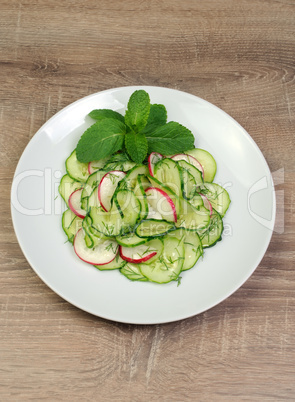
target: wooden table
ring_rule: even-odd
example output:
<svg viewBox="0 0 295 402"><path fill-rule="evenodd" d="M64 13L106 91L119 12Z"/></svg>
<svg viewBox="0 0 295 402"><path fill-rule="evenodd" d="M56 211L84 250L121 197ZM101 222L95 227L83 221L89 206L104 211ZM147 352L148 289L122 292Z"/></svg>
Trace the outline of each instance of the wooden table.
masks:
<svg viewBox="0 0 295 402"><path fill-rule="evenodd" d="M295 0L210 0L204 1L182 0L111 1L1 0L0 5L0 122L1 126L0 147L0 201L1 215L0 238L0 401L40 400L61 401L266 401L295 400L295 301L294 244L295 160L294 156L295 104ZM77 309L52 292L34 273L20 249L13 230L10 212L10 187L16 165L27 143L46 120L64 107L83 96L109 88L130 85L150 85L170 87L191 93L214 103L235 118L250 134L262 151L276 179L279 209L278 225L264 258L251 278L234 294L221 304L202 314L179 322L153 326L125 325L100 319Z"/></svg>

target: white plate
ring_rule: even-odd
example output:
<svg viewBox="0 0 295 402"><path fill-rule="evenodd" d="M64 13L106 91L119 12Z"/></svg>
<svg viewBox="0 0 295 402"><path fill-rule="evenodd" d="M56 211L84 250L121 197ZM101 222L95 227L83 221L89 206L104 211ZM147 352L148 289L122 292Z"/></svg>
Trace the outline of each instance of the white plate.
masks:
<svg viewBox="0 0 295 402"><path fill-rule="evenodd" d="M201 313L226 299L246 281L261 261L270 241L274 224L275 208L275 196L271 174L262 153L246 131L226 113L206 101L192 95L171 89L156 87L124 87L105 91L88 96L70 105L51 118L35 135L26 148L18 164L12 187L12 215L15 231L22 250L28 261L39 277L58 295L79 308L100 317L126 323L151 324L175 321ZM196 137L195 146L205 149L212 153L217 162L217 174L214 181L224 186L229 192L232 202L224 220L225 226L223 240L214 247L205 250L204 258L192 269L183 273L180 287L176 282L163 285L141 282L131 282L117 271L101 272L77 258L71 245L65 242L66 238L61 226L62 201L60 197L56 198L59 179L65 172L64 161L75 147L80 136L91 123L86 115L94 108L109 108L124 113L129 96L138 88L148 91L152 103L161 103L166 106L169 120L178 121L192 130Z"/></svg>

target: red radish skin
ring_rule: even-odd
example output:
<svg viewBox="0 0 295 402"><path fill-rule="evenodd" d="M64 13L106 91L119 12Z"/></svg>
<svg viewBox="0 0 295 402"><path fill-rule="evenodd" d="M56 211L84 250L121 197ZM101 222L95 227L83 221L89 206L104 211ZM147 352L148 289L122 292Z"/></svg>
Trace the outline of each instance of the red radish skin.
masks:
<svg viewBox="0 0 295 402"><path fill-rule="evenodd" d="M121 171L114 170L107 173L103 176L100 182L98 189L98 198L101 205L103 209L107 212L109 211L110 207L110 205L108 205L108 200L110 200L112 196L113 195L119 181L123 179L123 178L126 174L125 172ZM121 175L121 178L113 183L113 192L112 190L111 196L106 199L105 189L104 188L106 182L112 173L114 175L118 174L119 178Z"/></svg>
<svg viewBox="0 0 295 402"><path fill-rule="evenodd" d="M70 196L68 202L69 207L74 214L80 218L84 219L86 215L86 212L82 210L81 205L81 194L83 190L84 189L77 189L79 190L75 190Z"/></svg>
<svg viewBox="0 0 295 402"><path fill-rule="evenodd" d="M158 159L157 162L162 159L163 159L163 155L159 153L155 152L153 152L149 155L148 160L148 164L149 172L151 176L154 176L154 166L155 164L154 159Z"/></svg>
<svg viewBox="0 0 295 402"><path fill-rule="evenodd" d="M170 158L176 161L179 160L184 160L196 167L196 168L202 172L202 176L204 177L204 170L202 165L197 159L190 155L184 154L178 154L174 155Z"/></svg>
<svg viewBox="0 0 295 402"><path fill-rule="evenodd" d="M205 195L201 193L198 194L202 197L204 205L205 209L206 207L210 212L210 217L212 216L213 210L211 203Z"/></svg>
<svg viewBox="0 0 295 402"><path fill-rule="evenodd" d="M163 196L169 204L171 207L171 208L173 215L173 221L176 222L177 222L177 214L175 205L173 201L167 193L161 189L154 187L150 187L145 190L147 196L149 191L151 192L152 191L157 192ZM157 210L155 211L159 212L161 215L161 212Z"/></svg>
<svg viewBox="0 0 295 402"><path fill-rule="evenodd" d="M119 249L120 257L124 260L131 263L143 263L147 261L153 257L157 254L157 252L153 252L150 254L142 258L138 259L133 259L129 257L124 256L124 254L122 252L122 246L119 246Z"/></svg>
<svg viewBox="0 0 295 402"><path fill-rule="evenodd" d="M102 266L107 264L111 262L116 258L117 254L118 253L114 253L114 256L113 256L107 261L103 263L99 262L91 261L87 260L80 255L77 245L78 241L81 240L79 237L83 236L83 242L84 240L83 230L82 228L76 233L73 244L74 246L74 250L77 256L83 261L91 265L97 265ZM85 246L86 248L86 245Z"/></svg>

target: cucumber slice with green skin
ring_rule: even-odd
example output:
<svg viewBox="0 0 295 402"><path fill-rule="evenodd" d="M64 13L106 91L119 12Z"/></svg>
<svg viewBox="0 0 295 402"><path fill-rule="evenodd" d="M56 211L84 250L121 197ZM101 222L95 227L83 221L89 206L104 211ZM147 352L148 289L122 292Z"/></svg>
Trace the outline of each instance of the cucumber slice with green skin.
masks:
<svg viewBox="0 0 295 402"><path fill-rule="evenodd" d="M185 228L180 228L170 232L165 236L175 237L184 244L184 251L185 257L183 266L181 271L187 270L193 267L201 256L203 255L203 249L202 244L197 232L184 229Z"/></svg>
<svg viewBox="0 0 295 402"><path fill-rule="evenodd" d="M164 245L162 255L157 259L153 262L149 264L139 264L140 270L143 276L147 277L147 279L153 282L160 283L167 283L171 281L177 280L178 277L182 269L184 261L184 244L178 239L174 237L167 236L163 239Z"/></svg>
<svg viewBox="0 0 295 402"><path fill-rule="evenodd" d="M101 206L99 201L98 194L98 187L94 188L94 189L89 197L85 198L86 202L86 206L85 210L88 212L92 207L97 207Z"/></svg>
<svg viewBox="0 0 295 402"><path fill-rule="evenodd" d="M140 271L138 264L127 263L124 267L120 269L120 272L127 278L132 281L142 281L144 282L149 280L145 277L145 275L144 277Z"/></svg>
<svg viewBox="0 0 295 402"><path fill-rule="evenodd" d="M156 163L154 170L154 177L157 179L167 187L171 189L177 196L181 196L181 175L180 168L177 162L169 158L165 158Z"/></svg>
<svg viewBox="0 0 295 402"><path fill-rule="evenodd" d="M229 206L231 201L228 192L221 186L215 183L204 183L204 185L200 187L200 192L207 197L210 202L212 206L221 216L222 217L224 216Z"/></svg>
<svg viewBox="0 0 295 402"><path fill-rule="evenodd" d="M128 247L120 246L119 251L121 258L128 262L135 263L145 263L149 264L160 256L162 252L163 248L163 244L161 240L157 239L154 239L149 241L142 245L138 245L133 247Z"/></svg>
<svg viewBox="0 0 295 402"><path fill-rule="evenodd" d="M118 250L118 245L115 240L102 240L93 248L88 248L85 243L84 238L84 233L83 229L80 229L75 236L74 243L74 250L78 257L85 262L94 265L103 265L109 263L114 260L117 254Z"/></svg>
<svg viewBox="0 0 295 402"><path fill-rule="evenodd" d="M197 187L203 184L203 176L201 171L196 168L196 167L189 163L184 160L179 160L178 163L180 167L187 170L194 178L196 182L196 185Z"/></svg>
<svg viewBox="0 0 295 402"><path fill-rule="evenodd" d="M68 239L71 243L73 243L76 233L81 229L83 220L77 216L69 209L65 210L62 216L62 227Z"/></svg>
<svg viewBox="0 0 295 402"><path fill-rule="evenodd" d="M177 222L177 215L176 208L173 201L165 191L161 189L154 187L148 187L145 191L148 202L152 209L158 213L159 213L162 219L166 220L170 222Z"/></svg>
<svg viewBox="0 0 295 402"><path fill-rule="evenodd" d="M107 264L99 265L93 265L97 268L102 271L107 270L111 270L120 269L124 267L127 263L127 261L124 261L120 256L118 252L114 260Z"/></svg>
<svg viewBox="0 0 295 402"><path fill-rule="evenodd" d="M106 164L109 159L109 157L108 157L101 159L101 160L89 162L88 165L88 171L89 175L90 175L99 170L103 169L103 168Z"/></svg>
<svg viewBox="0 0 295 402"><path fill-rule="evenodd" d="M92 220L92 225L95 230L104 234L104 235L109 237L122 235L122 234L131 232L140 216L140 203L136 196L130 191L126 190L122 190L118 192L111 209L109 212L104 211L102 207L97 207L91 208L89 214Z"/></svg>
<svg viewBox="0 0 295 402"><path fill-rule="evenodd" d="M81 195L81 205L82 209L87 210L88 197L92 194L94 188L98 187L98 186L100 182L103 177L107 172L103 170L102 170L95 172L89 176L83 188L83 191Z"/></svg>
<svg viewBox="0 0 295 402"><path fill-rule="evenodd" d="M137 165L127 172L127 173L124 179L124 183L123 180L120 184L120 188L127 189L133 189L136 187L137 183L137 177L140 175L145 175L149 173L148 171L148 167L145 165Z"/></svg>
<svg viewBox="0 0 295 402"><path fill-rule="evenodd" d="M201 241L197 233L198 232L191 231L187 231L187 229L185 233L184 244L184 248L185 258L184 263L182 269L184 271L190 269L196 264L198 260L203 254L203 249Z"/></svg>
<svg viewBox="0 0 295 402"><path fill-rule="evenodd" d="M116 239L117 243L122 246L127 247L132 247L141 245L149 241L149 238L142 238L138 237L135 233L131 232L133 233L128 233L125 235L117 236Z"/></svg>
<svg viewBox="0 0 295 402"><path fill-rule="evenodd" d="M214 246L217 242L221 240L221 238L223 230L223 223L222 219L220 215L217 211L213 209L212 215L211 217L209 226L204 230L198 231L198 232L203 248Z"/></svg>
<svg viewBox="0 0 295 402"><path fill-rule="evenodd" d="M182 194L183 198L188 200L194 197L194 195L196 192L197 185L193 175L191 175L187 169L180 168L182 169L180 170L181 176L181 186Z"/></svg>
<svg viewBox="0 0 295 402"><path fill-rule="evenodd" d="M86 245L88 248L92 248L97 246L101 240L107 240L108 238L101 233L97 231L93 230L91 217L87 215L84 219L82 223L82 227L84 231L84 238Z"/></svg>
<svg viewBox="0 0 295 402"><path fill-rule="evenodd" d="M213 182L214 178L216 174L217 167L216 162L213 156L207 151L199 148L197 148L184 152L187 154L192 156L198 160L201 164L203 168L204 172L204 181L207 182Z"/></svg>
<svg viewBox="0 0 295 402"><path fill-rule="evenodd" d="M148 220L144 220L140 222L137 226L135 230L136 235L140 237L153 237L162 236L164 235L175 228L174 223L168 222L164 220L150 219Z"/></svg>
<svg viewBox="0 0 295 402"><path fill-rule="evenodd" d="M89 175L88 170L88 163L82 163L77 160L76 154L76 150L75 149L67 159L65 164L66 168L67 174L75 180L83 182L87 182L86 181Z"/></svg>
<svg viewBox="0 0 295 402"><path fill-rule="evenodd" d="M188 206L186 213L180 216L176 224L177 227L182 227L188 230L200 230L205 228L209 225L210 221L210 213L206 208L202 207L202 206L197 209L192 206Z"/></svg>
<svg viewBox="0 0 295 402"><path fill-rule="evenodd" d="M70 196L74 191L83 187L83 183L77 181L73 179L67 174L65 174L62 178L58 189L61 196L64 200L68 207L68 201Z"/></svg>
<svg viewBox="0 0 295 402"><path fill-rule="evenodd" d="M193 198L189 200L189 202L193 207L197 208L201 206L205 206L203 197L200 194L196 193ZM208 209L207 206L206 208Z"/></svg>
<svg viewBox="0 0 295 402"><path fill-rule="evenodd" d="M148 215L149 211L149 207L145 191L143 187L142 182L143 181L145 176L143 175L138 175L136 179L136 183L134 189L133 187L133 191L135 195L139 201L141 205L140 218L140 220L146 219Z"/></svg>
<svg viewBox="0 0 295 402"><path fill-rule="evenodd" d="M137 165L135 163L131 161L119 162L119 161L117 162L109 162L102 168L107 171L117 170L126 172L130 170Z"/></svg>

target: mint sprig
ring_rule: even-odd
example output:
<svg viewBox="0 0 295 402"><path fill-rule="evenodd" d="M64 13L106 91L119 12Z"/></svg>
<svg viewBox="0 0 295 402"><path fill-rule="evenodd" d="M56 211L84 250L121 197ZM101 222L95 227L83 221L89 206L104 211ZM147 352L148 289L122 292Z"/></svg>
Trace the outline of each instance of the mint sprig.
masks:
<svg viewBox="0 0 295 402"><path fill-rule="evenodd" d="M77 145L76 151L77 159L81 162L85 163L102 159L120 150L126 151L132 160L137 163L142 163L146 157L148 152L158 152L164 155L168 155L183 152L194 147L194 137L190 130L178 123L171 121L167 123L167 112L165 106L160 104L150 104L150 99L148 93L143 90L137 90L131 96L128 102L127 109L124 116L117 112L109 109L96 109L90 112L89 116L97 121L93 125L84 132Z"/></svg>
<svg viewBox="0 0 295 402"><path fill-rule="evenodd" d="M85 163L92 161L99 160L104 158L122 149L124 142L124 135L126 132L126 128L125 124L116 119L106 118L94 124L84 132L77 145L76 152L78 161Z"/></svg>

